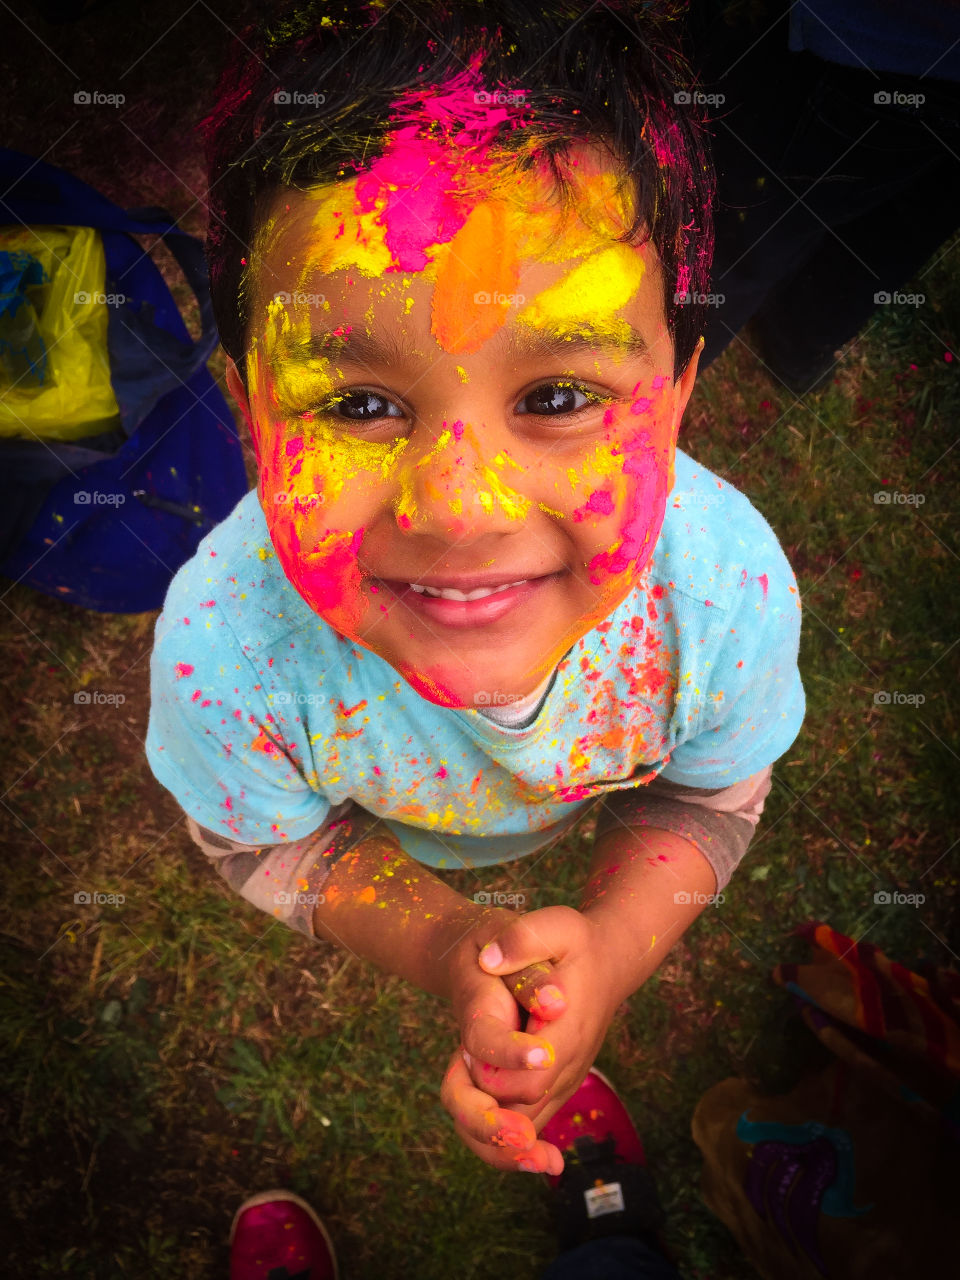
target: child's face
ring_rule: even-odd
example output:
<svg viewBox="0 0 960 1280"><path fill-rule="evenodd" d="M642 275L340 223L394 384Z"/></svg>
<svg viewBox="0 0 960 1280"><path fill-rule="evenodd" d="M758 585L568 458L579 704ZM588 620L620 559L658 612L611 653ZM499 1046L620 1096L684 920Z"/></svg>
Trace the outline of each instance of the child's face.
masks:
<svg viewBox="0 0 960 1280"><path fill-rule="evenodd" d="M370 192L349 180L308 193L284 191L261 233L254 262L247 397L231 363L227 381L249 418L259 463L259 494L276 552L286 574L309 605L337 631L382 656L428 700L447 706L495 705L534 690L574 642L625 599L650 558L670 491L677 430L695 378L696 356L676 384L656 251L615 244L624 213L611 198L610 175L592 152L579 152L577 219L562 223L547 180L517 170L476 197L461 193L458 230L451 237L449 205L411 212L414 202L360 211ZM464 602L416 591L411 584L468 593L484 587L493 594Z"/></svg>

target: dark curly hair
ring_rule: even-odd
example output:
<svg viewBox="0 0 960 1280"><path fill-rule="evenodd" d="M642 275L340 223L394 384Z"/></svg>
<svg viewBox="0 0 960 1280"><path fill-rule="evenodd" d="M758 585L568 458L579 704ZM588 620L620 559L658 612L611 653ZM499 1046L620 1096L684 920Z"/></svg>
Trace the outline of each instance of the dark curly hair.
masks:
<svg viewBox="0 0 960 1280"><path fill-rule="evenodd" d="M636 219L622 238L633 243L650 238L664 266L664 309L675 350L675 374L686 366L700 339L713 245L711 210L714 180L704 128L695 104L690 71L676 48L679 6L645 0L608 0L592 5L549 0L417 0L414 5L334 0L279 7L241 33L220 83L216 104L200 125L208 161L210 221L207 246L213 304L223 346L245 380L247 264L259 219L279 188L306 190L363 171L364 160L382 152L392 126L391 105L401 94L448 81L479 55L484 85L493 92L522 91L527 118L522 129L506 123L494 143L503 153L529 157L534 146L550 160L560 197L568 198L563 160L573 144L603 142L619 164L621 182L631 185Z"/></svg>

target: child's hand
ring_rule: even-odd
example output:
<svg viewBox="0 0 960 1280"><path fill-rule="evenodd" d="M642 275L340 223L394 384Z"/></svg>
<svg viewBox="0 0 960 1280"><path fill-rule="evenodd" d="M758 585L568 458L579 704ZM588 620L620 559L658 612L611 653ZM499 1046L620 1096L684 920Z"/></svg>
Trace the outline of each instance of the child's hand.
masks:
<svg viewBox="0 0 960 1280"><path fill-rule="evenodd" d="M502 1043L484 1040L485 1025L478 1022L464 1031L464 1045L473 1061L467 1072L450 1065L451 1093L459 1088L465 1101L472 1091L483 1090L479 1096L512 1106L509 1113L528 1120L537 1132L577 1089L595 1059L615 1012L624 997L624 979L603 932L589 916L567 907L551 907L527 914L508 923L483 951L477 965L502 977L520 1004L532 1010L526 1029L527 1036L545 1033L555 1053L555 1061L542 1071L522 1070L502 1049ZM531 976L542 969L544 962L552 962L552 984L561 989L562 1000L543 1006L543 980L531 982ZM492 942L497 942L501 955L498 960ZM552 1144L537 1143L554 1151Z"/></svg>
<svg viewBox="0 0 960 1280"><path fill-rule="evenodd" d="M519 919L512 912L503 912L503 922L487 920L483 930L463 940L451 964L451 1001L461 1029L462 1044L482 1049L486 1059L514 1068L506 1074L542 1078L554 1055L547 1039L521 1030L525 1010L558 1016L565 1006L550 1001L550 988L556 991L551 963L536 963L510 979L510 989L503 979L486 974L478 963L479 951L500 923L502 937L511 921ZM496 1099L476 1087L470 1077L462 1048L458 1048L449 1062L441 1090L442 1102L454 1119L456 1131L468 1147L493 1167L512 1170L524 1161L538 1171L560 1172L563 1162L555 1146L537 1139L535 1127L529 1118L498 1106ZM536 1065L524 1066L525 1056L532 1051L542 1060ZM538 1098L543 1089L534 1087L529 1096ZM514 985L519 990L516 998L510 993Z"/></svg>

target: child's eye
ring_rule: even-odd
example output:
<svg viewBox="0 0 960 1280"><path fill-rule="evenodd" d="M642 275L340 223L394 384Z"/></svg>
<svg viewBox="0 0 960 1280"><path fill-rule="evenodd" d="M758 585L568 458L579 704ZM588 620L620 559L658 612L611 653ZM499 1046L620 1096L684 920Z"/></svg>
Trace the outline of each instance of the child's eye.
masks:
<svg viewBox="0 0 960 1280"><path fill-rule="evenodd" d="M320 411L351 420L364 422L386 417L402 417L403 413L397 405L381 394L366 390L358 390L340 394L326 403Z"/></svg>
<svg viewBox="0 0 960 1280"><path fill-rule="evenodd" d="M549 416L570 414L590 403L602 402L603 398L575 384L566 382L553 382L540 385L521 399L514 411L520 414L531 414Z"/></svg>

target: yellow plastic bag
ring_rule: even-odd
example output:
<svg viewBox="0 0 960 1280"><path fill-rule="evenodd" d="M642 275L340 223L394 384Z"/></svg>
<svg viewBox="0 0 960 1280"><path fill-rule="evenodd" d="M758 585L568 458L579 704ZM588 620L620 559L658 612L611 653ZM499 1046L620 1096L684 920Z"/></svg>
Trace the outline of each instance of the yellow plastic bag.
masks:
<svg viewBox="0 0 960 1280"><path fill-rule="evenodd" d="M25 287L15 314L33 330L31 352L41 354L28 375L11 376L9 365L0 364L0 436L53 439L70 442L120 426L119 408L111 383L107 340L108 304L118 301L104 294L105 256L101 237L94 228L54 226L0 226L0 252L29 255L42 266L43 282ZM36 317L27 314L31 306Z"/></svg>

